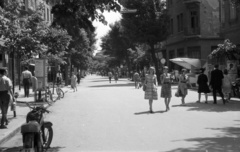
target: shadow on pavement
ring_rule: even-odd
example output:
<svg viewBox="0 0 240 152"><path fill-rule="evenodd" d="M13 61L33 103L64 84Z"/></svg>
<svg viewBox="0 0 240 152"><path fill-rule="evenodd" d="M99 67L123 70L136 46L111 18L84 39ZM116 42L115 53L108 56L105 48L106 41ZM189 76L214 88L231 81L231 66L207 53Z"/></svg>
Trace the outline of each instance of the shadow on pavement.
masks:
<svg viewBox="0 0 240 152"><path fill-rule="evenodd" d="M165 113L167 111L153 111L153 113L152 113L149 111L142 111L144 112L139 112L133 113L136 115L149 114L161 113Z"/></svg>
<svg viewBox="0 0 240 152"><path fill-rule="evenodd" d="M209 101L208 104L202 103L204 102L200 103L190 103L186 104L186 107L190 108L187 110L189 111L196 111L213 112L219 112L236 111L240 111L240 102L238 101L231 101L228 103L225 104L225 106L221 100L216 103L218 104L213 104L213 101Z"/></svg>
<svg viewBox="0 0 240 152"><path fill-rule="evenodd" d="M21 152L22 148L22 146L17 146L19 147L6 148L8 147L0 147L0 152ZM48 148L47 152L58 152L62 149L66 147L53 147L49 149Z"/></svg>
<svg viewBox="0 0 240 152"><path fill-rule="evenodd" d="M100 85L88 86L91 87L131 87L135 85L134 83L120 84L113 82L111 83L110 83L107 85Z"/></svg>
<svg viewBox="0 0 240 152"><path fill-rule="evenodd" d="M223 136L209 137L203 138L199 138L185 139L184 141L197 143L196 144L195 143L196 147L182 148L180 148L168 151L166 152L239 152L240 150L240 145L239 147L240 140L240 136L239 131L240 133L240 128L232 127L227 127L225 128L205 128L208 129L215 130L219 131L224 134ZM175 142L181 141L179 140L177 141L172 141Z"/></svg>

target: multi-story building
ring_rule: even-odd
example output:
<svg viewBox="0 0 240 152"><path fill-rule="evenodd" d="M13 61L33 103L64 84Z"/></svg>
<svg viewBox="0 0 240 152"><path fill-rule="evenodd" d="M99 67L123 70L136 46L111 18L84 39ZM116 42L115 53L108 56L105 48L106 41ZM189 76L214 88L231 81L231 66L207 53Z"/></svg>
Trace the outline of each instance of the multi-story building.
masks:
<svg viewBox="0 0 240 152"><path fill-rule="evenodd" d="M170 62L168 59L179 57L185 57L203 59L207 59L208 55L216 48L218 44L223 42L223 38L220 35L221 28L220 23L220 15L219 11L220 9L219 0L167 0L167 7L170 18L170 34L166 41L166 53L167 63L171 70L180 68L175 64Z"/></svg>
<svg viewBox="0 0 240 152"><path fill-rule="evenodd" d="M18 0L19 3L21 7L21 11L19 12L26 14L30 14L37 10L38 6L42 5L43 9L42 15L42 19L47 22L48 25L50 25L53 19L53 15L51 14L51 10L52 6L59 0L52 1L50 4L49 1L50 0ZM9 49L9 48L4 47L4 42L3 38L0 38L0 67L7 67L9 72L9 76L12 80L13 78L13 74L15 77L14 82L17 83L19 82L21 70L20 63L20 59L17 58L16 53L13 61L13 55L11 54L6 54L4 50ZM0 3L0 7L4 8L4 7L10 0L2 0ZM19 15L19 21L21 21L21 15ZM0 13L0 16L3 20L3 17ZM15 63L13 67L13 62ZM20 23L19 26L21 25ZM13 70L14 68L14 72Z"/></svg>
<svg viewBox="0 0 240 152"><path fill-rule="evenodd" d="M232 42L237 45L240 45L240 12L240 8L239 8L230 2L230 0L220 0L220 14L221 30L221 34L225 39L229 39Z"/></svg>

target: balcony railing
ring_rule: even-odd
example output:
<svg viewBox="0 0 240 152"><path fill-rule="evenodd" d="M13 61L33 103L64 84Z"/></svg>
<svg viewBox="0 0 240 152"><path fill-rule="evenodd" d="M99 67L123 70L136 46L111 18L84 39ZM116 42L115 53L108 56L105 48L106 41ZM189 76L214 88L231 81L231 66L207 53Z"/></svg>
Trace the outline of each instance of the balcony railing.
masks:
<svg viewBox="0 0 240 152"><path fill-rule="evenodd" d="M189 36L200 35L200 28L185 28L184 30L184 34L185 36Z"/></svg>
<svg viewBox="0 0 240 152"><path fill-rule="evenodd" d="M202 1L200 0L183 0L183 3L200 3Z"/></svg>

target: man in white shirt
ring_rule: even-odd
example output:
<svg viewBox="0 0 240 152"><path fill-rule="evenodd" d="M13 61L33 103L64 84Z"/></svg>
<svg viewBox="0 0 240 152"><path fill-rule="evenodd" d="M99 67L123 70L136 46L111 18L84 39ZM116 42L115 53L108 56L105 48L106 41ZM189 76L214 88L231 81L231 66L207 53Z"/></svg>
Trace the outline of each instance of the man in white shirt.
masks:
<svg viewBox="0 0 240 152"><path fill-rule="evenodd" d="M8 128L4 125L4 123L8 124L7 115L8 108L9 106L10 98L12 97L14 103L15 98L14 100L14 98L12 90L12 84L11 80L7 77L5 76L6 72L6 69L0 69L0 106L2 114L1 123L0 129Z"/></svg>
<svg viewBox="0 0 240 152"><path fill-rule="evenodd" d="M32 74L28 69L28 67L25 67L25 69L22 73L22 80L24 88L25 97L29 97L29 89L31 81L32 75Z"/></svg>

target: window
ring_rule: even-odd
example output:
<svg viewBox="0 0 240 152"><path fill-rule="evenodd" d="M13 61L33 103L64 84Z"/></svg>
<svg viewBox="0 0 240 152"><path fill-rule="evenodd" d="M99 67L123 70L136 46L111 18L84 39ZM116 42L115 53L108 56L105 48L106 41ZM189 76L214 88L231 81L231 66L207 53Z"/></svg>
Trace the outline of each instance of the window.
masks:
<svg viewBox="0 0 240 152"><path fill-rule="evenodd" d="M173 31L173 19L171 19L170 22L170 34L171 34L175 33Z"/></svg>
<svg viewBox="0 0 240 152"><path fill-rule="evenodd" d="M185 48L180 48L178 49L177 50L177 57L184 57L185 56L184 49Z"/></svg>
<svg viewBox="0 0 240 152"><path fill-rule="evenodd" d="M183 13L182 13L178 15L177 16L177 20L178 32L184 31L183 30Z"/></svg>
<svg viewBox="0 0 240 152"><path fill-rule="evenodd" d="M220 3L221 7L220 8L221 10L220 14L221 16L221 23L225 23L225 1L220 1L221 5Z"/></svg>
<svg viewBox="0 0 240 152"><path fill-rule="evenodd" d="M230 12L230 20L235 20L237 17L236 13L236 9L235 5L231 3L230 6L230 10L229 8Z"/></svg>
<svg viewBox="0 0 240 152"><path fill-rule="evenodd" d="M192 11L190 12L191 20L191 28L194 29L198 28L199 26L198 19L198 15L197 11Z"/></svg>
<svg viewBox="0 0 240 152"><path fill-rule="evenodd" d="M188 47L187 53L189 58L196 58L201 59L201 47L199 46L196 46L192 47Z"/></svg>

